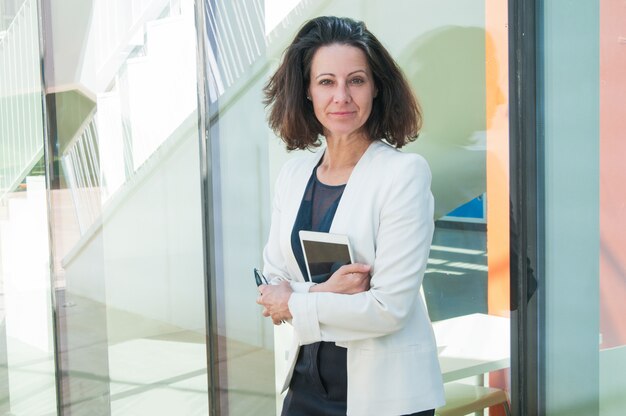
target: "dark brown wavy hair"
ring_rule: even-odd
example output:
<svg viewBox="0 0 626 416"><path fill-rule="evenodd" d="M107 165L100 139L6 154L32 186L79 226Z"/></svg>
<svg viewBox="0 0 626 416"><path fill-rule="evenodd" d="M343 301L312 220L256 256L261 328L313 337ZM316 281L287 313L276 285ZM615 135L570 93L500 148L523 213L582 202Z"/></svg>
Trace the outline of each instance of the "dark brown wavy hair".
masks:
<svg viewBox="0 0 626 416"><path fill-rule="evenodd" d="M264 104L269 107L268 124L285 143L288 150L303 149L318 147L321 143L319 136L323 134L323 127L315 116L312 104L306 97L310 79L311 64L314 54L320 47L335 44L347 45L359 48L365 53L378 93L373 102L372 110L365 126L371 140L384 139L390 144L398 148L416 139L422 124L422 111L400 68L380 42L366 27L364 23L347 18L324 16L307 21L302 27L284 53L281 64L264 87Z"/></svg>

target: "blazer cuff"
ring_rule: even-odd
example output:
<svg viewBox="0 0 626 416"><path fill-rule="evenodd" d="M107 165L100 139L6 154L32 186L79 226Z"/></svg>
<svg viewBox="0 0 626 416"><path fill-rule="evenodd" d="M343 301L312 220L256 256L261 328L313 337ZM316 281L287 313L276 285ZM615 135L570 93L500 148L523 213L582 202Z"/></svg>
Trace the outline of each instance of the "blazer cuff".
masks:
<svg viewBox="0 0 626 416"><path fill-rule="evenodd" d="M305 345L321 341L321 333L319 323L317 319L317 293L299 293L295 292L291 294L288 304L292 317L292 325L297 334L301 345Z"/></svg>
<svg viewBox="0 0 626 416"><path fill-rule="evenodd" d="M292 281L290 284L293 291L297 293L308 293L310 289L310 287L314 286L316 283L312 282L297 282Z"/></svg>

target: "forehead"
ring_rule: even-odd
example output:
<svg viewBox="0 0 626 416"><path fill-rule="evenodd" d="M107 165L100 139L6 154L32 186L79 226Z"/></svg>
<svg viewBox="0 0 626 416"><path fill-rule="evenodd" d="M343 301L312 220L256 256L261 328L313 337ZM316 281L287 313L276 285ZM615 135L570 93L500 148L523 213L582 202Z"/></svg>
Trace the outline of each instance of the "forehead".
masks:
<svg viewBox="0 0 626 416"><path fill-rule="evenodd" d="M323 46L318 49L313 56L311 64L311 70L312 76L325 73L335 75L350 73L357 70L364 70L369 72L369 67L366 55L360 48L353 46L342 44L334 44Z"/></svg>

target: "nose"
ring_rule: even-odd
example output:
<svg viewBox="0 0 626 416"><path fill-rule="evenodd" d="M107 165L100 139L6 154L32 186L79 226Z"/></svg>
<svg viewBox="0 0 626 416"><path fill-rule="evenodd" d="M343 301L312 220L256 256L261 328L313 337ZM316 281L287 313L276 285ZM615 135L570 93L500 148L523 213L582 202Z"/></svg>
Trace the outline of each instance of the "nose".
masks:
<svg viewBox="0 0 626 416"><path fill-rule="evenodd" d="M347 103L351 101L351 97L349 89L346 83L338 83L334 95L334 100L336 103L340 103L344 102Z"/></svg>

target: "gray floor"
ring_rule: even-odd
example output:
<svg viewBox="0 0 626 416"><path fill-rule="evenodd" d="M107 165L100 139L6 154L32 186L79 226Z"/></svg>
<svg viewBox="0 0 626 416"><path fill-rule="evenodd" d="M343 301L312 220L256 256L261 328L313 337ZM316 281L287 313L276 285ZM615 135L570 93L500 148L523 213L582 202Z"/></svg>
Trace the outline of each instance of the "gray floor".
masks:
<svg viewBox="0 0 626 416"><path fill-rule="evenodd" d="M487 313L487 273L486 232L476 225L450 224L444 224L438 223L435 230L428 268L424 277L423 286L431 320L435 321L473 313Z"/></svg>

